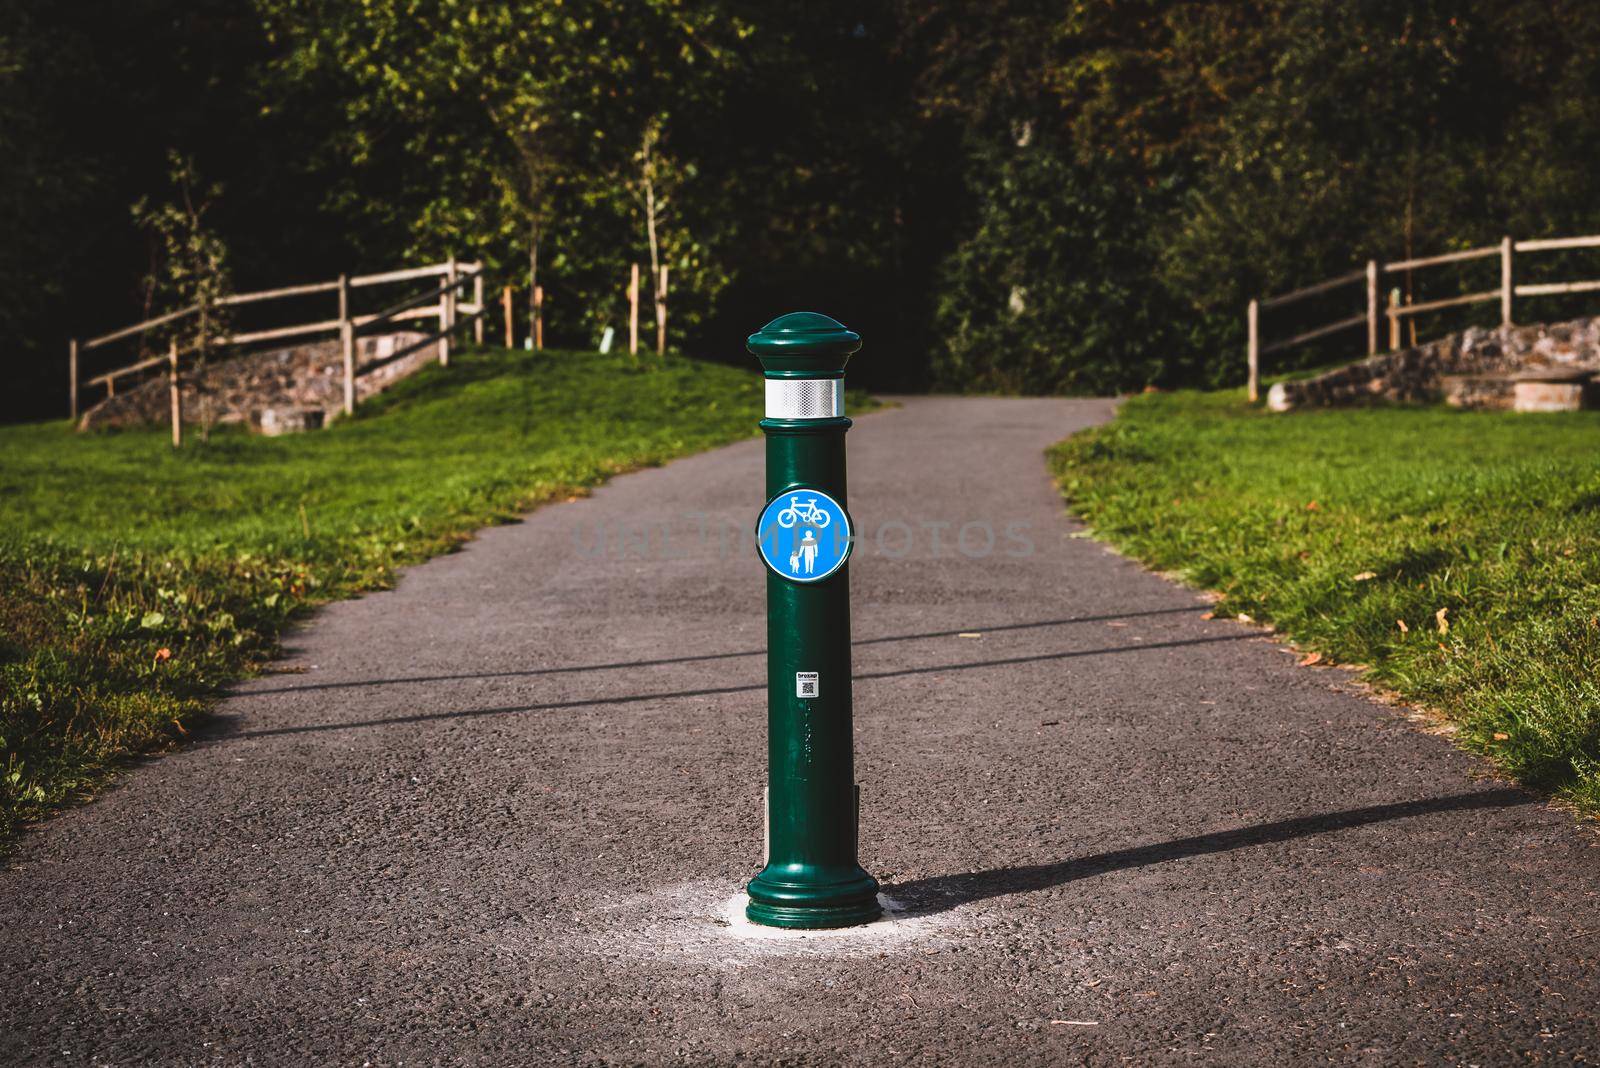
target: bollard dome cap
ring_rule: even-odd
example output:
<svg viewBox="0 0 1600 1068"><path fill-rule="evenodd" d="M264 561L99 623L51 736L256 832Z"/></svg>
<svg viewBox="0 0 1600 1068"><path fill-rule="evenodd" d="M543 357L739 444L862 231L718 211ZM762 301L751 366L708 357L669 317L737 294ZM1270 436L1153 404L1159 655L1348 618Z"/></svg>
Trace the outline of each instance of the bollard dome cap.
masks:
<svg viewBox="0 0 1600 1068"><path fill-rule="evenodd" d="M747 350L760 360L766 374L781 376L821 376L842 374L850 356L862 346L861 337L830 317L816 312L795 312L778 317L747 339Z"/></svg>

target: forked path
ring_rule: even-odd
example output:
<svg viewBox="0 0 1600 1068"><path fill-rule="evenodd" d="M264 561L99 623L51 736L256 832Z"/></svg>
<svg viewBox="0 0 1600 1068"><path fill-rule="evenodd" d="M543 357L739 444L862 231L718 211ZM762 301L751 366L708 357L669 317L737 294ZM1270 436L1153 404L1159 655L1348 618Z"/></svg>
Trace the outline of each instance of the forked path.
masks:
<svg viewBox="0 0 1600 1068"><path fill-rule="evenodd" d="M756 938L725 921L725 904L759 865L764 742L763 572L743 537L763 501L758 440L616 479L587 499L545 508L405 575L397 590L330 607L293 637L284 671L243 685L193 747L133 771L116 790L32 833L0 880L0 1061L7 1064L858 1063L1510 1063L1575 1060L1600 1045L1600 853L1591 830L1486 776L1482 765L1357 694L1341 672L1305 668L1257 631L1205 617L1200 599L1079 536L1046 476L1043 448L1110 413L1109 401L932 399L862 418L851 433L851 508L866 539L852 565L863 862L908 910L895 923L840 936Z"/></svg>

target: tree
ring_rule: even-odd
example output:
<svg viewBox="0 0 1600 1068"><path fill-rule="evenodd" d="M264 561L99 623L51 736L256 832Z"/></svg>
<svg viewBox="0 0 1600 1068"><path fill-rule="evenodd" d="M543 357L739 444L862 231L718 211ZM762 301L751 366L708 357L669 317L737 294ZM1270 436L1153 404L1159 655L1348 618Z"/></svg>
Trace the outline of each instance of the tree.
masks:
<svg viewBox="0 0 1600 1068"><path fill-rule="evenodd" d="M697 85L714 78L742 24L720 16L713 4L662 0L579 0L562 4L521 2L472 8L439 0L372 0L358 8L312 0L260 0L274 35L289 47L280 69L294 79L313 79L335 72L351 83L343 102L351 125L350 153L359 161L399 124L411 156L423 158L437 177L454 172L434 185L409 227L421 245L466 243L477 249L491 246L503 260L519 245L524 251L531 299L550 240L566 229L563 210L576 210L598 183L615 191L626 187L630 153L674 100L693 98ZM462 151L439 155L436 138L455 121L485 136Z"/></svg>
<svg viewBox="0 0 1600 1068"><path fill-rule="evenodd" d="M208 380L208 370L211 353L228 332L230 318L227 298L233 293L226 242L207 224L206 216L222 195L221 184L201 182L193 161L174 150L169 153L169 175L173 199L157 204L143 197L131 207L136 223L152 238L154 266L148 280L148 291L179 309L192 307L193 313L170 324L170 338L181 352L194 353L195 383L200 406L202 440L207 440L213 417Z"/></svg>

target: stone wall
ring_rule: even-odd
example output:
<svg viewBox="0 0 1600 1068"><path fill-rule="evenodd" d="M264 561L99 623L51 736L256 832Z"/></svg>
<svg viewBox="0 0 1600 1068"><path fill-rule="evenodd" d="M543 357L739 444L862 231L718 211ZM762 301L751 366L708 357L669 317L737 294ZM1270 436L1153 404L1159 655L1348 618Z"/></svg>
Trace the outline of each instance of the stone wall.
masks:
<svg viewBox="0 0 1600 1068"><path fill-rule="evenodd" d="M182 418L186 424L200 421L203 388L214 423L246 423L267 433L320 426L336 418L343 408L343 366L340 342L334 339L226 358L212 363L201 377L192 367L184 367L181 383ZM79 430L164 423L170 419L168 383L164 372L153 378L99 402L82 414ZM437 346L429 345L356 378L355 396L358 403L437 359ZM359 338L357 342L357 371L425 337L415 331Z"/></svg>
<svg viewBox="0 0 1600 1068"><path fill-rule="evenodd" d="M1427 344L1362 360L1310 379L1275 383L1268 392L1267 407L1278 412L1309 406L1342 406L1388 402L1415 403L1443 401L1462 407L1509 408L1512 403L1512 374L1539 369L1600 370L1600 316L1553 324L1489 328L1474 327Z"/></svg>

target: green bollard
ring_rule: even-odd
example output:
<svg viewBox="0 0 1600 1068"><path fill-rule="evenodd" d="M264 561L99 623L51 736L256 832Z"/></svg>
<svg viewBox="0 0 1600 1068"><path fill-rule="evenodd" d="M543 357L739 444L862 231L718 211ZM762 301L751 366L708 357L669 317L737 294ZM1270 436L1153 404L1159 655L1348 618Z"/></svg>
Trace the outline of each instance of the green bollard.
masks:
<svg viewBox="0 0 1600 1068"><path fill-rule="evenodd" d="M747 349L761 360L766 380L766 490L769 501L757 524L758 550L767 567L769 720L768 727L767 859L762 870L748 885L747 917L755 923L784 928L834 928L866 923L879 916L878 883L857 863L858 793L854 780L853 755L848 558L854 540L846 503L845 435L851 424L842 411L844 365L861 344L859 336L828 316L802 311L777 318L747 340Z"/></svg>

